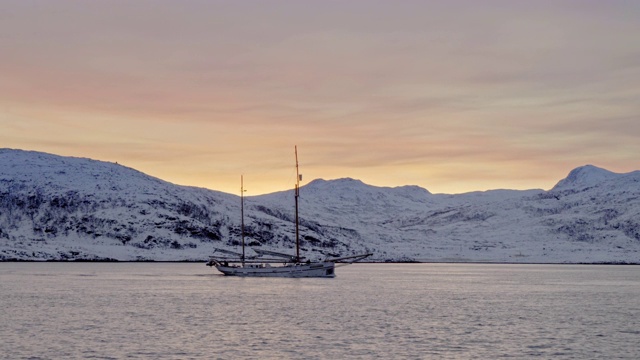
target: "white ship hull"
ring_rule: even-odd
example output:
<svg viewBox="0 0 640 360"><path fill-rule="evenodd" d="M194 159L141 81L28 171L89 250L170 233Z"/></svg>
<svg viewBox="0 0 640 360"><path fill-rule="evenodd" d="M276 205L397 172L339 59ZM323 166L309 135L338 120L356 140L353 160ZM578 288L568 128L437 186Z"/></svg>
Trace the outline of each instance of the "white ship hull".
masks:
<svg viewBox="0 0 640 360"><path fill-rule="evenodd" d="M245 264L245 266L232 266L219 263L214 265L219 271L228 276L255 277L274 277L295 278L314 277L335 278L335 263L331 262L315 262L309 263L290 264L279 266L271 266L268 264Z"/></svg>

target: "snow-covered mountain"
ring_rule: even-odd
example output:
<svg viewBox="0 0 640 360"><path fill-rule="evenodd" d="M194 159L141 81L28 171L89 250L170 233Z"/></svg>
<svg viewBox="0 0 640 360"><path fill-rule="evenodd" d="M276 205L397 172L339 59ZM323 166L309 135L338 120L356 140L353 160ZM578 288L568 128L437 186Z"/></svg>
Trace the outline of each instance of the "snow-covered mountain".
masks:
<svg viewBox="0 0 640 360"><path fill-rule="evenodd" d="M618 174L588 165L573 170L551 190L499 190L452 195L434 194L415 186L389 188L371 186L354 179L315 180L301 188L300 208L303 251L310 258L372 252L374 261L445 261L567 263L640 263L640 172ZM238 249L240 235L240 200L238 196L205 189L175 185L117 164L20 150L0 149L0 260L205 260L217 248ZM249 246L293 253L294 239L293 190L245 198L245 239Z"/></svg>
<svg viewBox="0 0 640 360"><path fill-rule="evenodd" d="M554 186L553 190L573 189L577 190L594 186L605 181L617 178L620 175L607 170L596 167L592 165L586 165L572 170L566 178L560 181Z"/></svg>

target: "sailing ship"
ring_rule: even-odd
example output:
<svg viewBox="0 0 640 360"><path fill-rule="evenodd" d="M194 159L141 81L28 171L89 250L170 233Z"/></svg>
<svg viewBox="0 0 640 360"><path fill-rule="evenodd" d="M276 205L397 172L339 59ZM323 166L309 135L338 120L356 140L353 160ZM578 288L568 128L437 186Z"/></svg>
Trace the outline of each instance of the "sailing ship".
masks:
<svg viewBox="0 0 640 360"><path fill-rule="evenodd" d="M335 267L343 265L347 265L366 258L372 255L372 253L335 258L330 258L320 261L306 260L300 256L299 216L298 212L299 186L302 177L299 173L297 150L297 145L295 149L296 165L296 182L294 191L295 207L295 238L296 254L294 255L256 248L251 249L258 255L247 257L245 253L244 212L244 192L243 179L241 175L241 238L242 252L238 253L224 249L216 249L214 253L219 253L219 256L212 256L206 265L214 267L223 274L229 276L258 277L284 277L291 278L312 277L335 278Z"/></svg>

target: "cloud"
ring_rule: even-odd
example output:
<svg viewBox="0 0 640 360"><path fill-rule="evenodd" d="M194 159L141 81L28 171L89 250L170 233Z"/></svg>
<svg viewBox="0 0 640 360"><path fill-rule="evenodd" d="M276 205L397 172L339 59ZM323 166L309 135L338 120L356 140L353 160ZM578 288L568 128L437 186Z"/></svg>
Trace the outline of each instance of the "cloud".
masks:
<svg viewBox="0 0 640 360"><path fill-rule="evenodd" d="M367 182L396 186L408 181L428 187L462 191L494 186L528 186L537 182L554 183L572 167L598 161L617 170L636 168L640 89L640 6L625 1L537 2L491 1L404 2L370 1L330 2L283 1L265 2L192 1L178 4L172 1L46 2L5 1L0 7L0 47L6 50L0 58L0 141L15 146L104 159L116 158L180 183L209 184L207 177L235 179L237 171L269 172L268 168L286 169L292 143L302 144L308 164L321 169L316 176L361 176Z"/></svg>

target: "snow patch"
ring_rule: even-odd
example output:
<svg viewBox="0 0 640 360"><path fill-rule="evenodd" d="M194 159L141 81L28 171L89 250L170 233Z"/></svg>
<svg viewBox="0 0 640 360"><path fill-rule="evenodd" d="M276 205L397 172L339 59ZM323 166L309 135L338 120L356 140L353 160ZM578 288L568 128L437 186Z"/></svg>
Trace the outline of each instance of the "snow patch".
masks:
<svg viewBox="0 0 640 360"><path fill-rule="evenodd" d="M440 261L572 263L591 262L640 263L640 172L617 174L591 165L575 169L551 190L496 190L455 195L433 194L418 186L375 187L354 179L315 180L300 188L301 239L304 255L311 258L372 252L374 261ZM0 149L0 260L206 260L216 247L237 250L240 243L240 196L206 189L176 185L118 164L82 158L65 157L30 151ZM266 195L245 197L245 238L248 245L281 252L292 251L295 233L293 191L289 190Z"/></svg>

